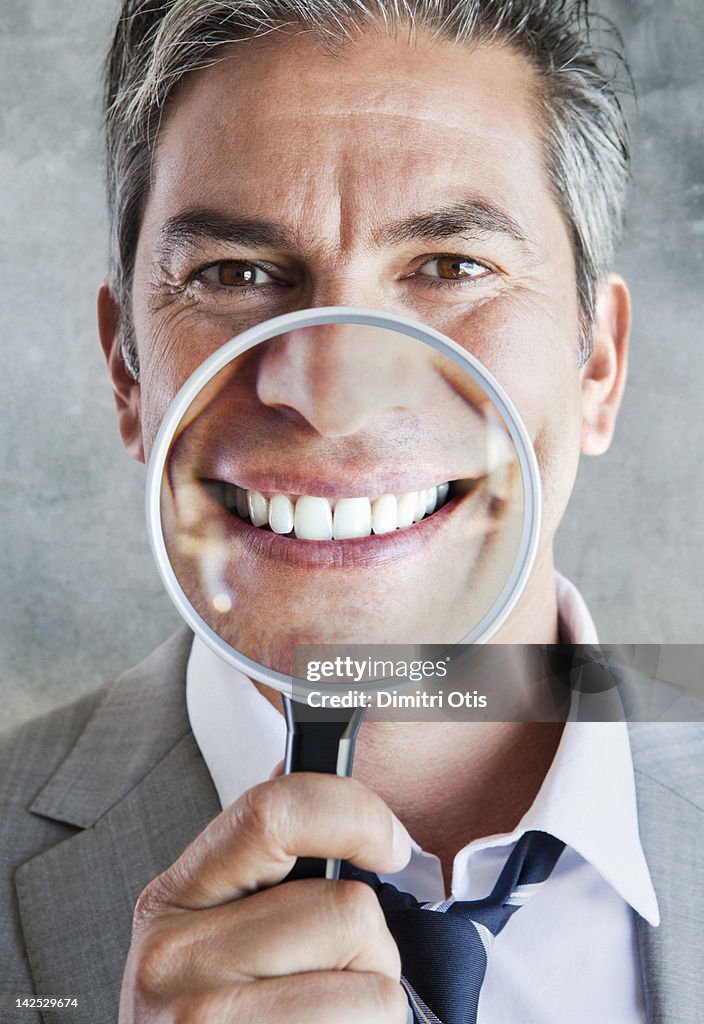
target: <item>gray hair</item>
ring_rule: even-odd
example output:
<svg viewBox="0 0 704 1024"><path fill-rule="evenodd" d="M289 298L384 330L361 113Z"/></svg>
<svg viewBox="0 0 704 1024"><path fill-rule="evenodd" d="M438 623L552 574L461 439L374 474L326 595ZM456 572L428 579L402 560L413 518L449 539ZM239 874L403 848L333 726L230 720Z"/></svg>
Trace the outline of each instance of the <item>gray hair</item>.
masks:
<svg viewBox="0 0 704 1024"><path fill-rule="evenodd" d="M587 0L125 0L107 60L105 94L108 196L111 220L111 284L120 306L120 336L126 368L138 379L138 359L130 309L135 256L144 205L149 189L151 162L164 107L176 86L188 73L211 65L219 59L219 48L230 43L280 31L296 30L310 33L331 49L375 22L390 32L402 27L425 31L457 43L493 43L509 46L525 57L537 71L540 84L540 116L549 180L570 229L575 260L580 313L580 366L591 353L591 327L598 284L608 271L621 230L629 161L628 135L618 95L627 66L617 50L600 46L594 39L594 18Z"/></svg>

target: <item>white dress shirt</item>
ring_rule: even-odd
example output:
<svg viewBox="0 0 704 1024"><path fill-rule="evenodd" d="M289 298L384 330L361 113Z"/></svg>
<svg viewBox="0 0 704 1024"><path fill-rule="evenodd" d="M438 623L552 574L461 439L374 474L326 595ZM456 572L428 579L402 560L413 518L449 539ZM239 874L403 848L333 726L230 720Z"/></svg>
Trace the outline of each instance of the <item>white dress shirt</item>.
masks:
<svg viewBox="0 0 704 1024"><path fill-rule="evenodd" d="M488 895L516 841L529 829L546 831L567 844L550 878L533 899L513 915L494 943L479 1001L478 1024L641 1024L646 1020L634 914L638 914L655 927L659 922L658 905L639 838L632 760L625 722L567 722L557 752L534 802L513 832L474 840L458 852L454 860L451 895L458 899L476 899ZM268 778L285 751L285 724L283 718L244 676L226 664L195 638L187 669L187 702L191 727L224 808L252 786ZM411 861L403 871L384 878L423 901L444 900L445 896L440 860L414 845ZM596 630L583 599L574 586L558 574L557 593L562 636L570 643L596 644Z"/></svg>

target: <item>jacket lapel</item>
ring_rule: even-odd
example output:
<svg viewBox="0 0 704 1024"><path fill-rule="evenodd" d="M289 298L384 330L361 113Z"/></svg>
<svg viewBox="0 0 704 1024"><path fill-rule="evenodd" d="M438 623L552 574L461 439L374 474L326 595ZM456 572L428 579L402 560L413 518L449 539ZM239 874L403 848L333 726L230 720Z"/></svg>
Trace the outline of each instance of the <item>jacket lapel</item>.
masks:
<svg viewBox="0 0 704 1024"><path fill-rule="evenodd" d="M132 911L137 897L150 880L167 868L221 809L209 775L189 728L185 700L185 666L192 637L183 632L109 689L68 757L32 803L32 812L81 827L80 832L30 860L16 872L16 886L28 957L38 993L78 995L81 1007L71 1018L79 1024L101 1024L116 1021L122 972L130 940Z"/></svg>

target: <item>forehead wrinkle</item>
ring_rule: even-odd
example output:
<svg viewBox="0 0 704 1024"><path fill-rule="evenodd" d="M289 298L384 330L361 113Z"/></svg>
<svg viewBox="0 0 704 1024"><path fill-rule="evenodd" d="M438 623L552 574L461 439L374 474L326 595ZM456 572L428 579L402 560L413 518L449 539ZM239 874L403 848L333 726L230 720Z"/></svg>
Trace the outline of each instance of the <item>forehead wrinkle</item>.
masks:
<svg viewBox="0 0 704 1024"><path fill-rule="evenodd" d="M351 107L341 104L324 108L319 107L314 110L301 109L296 111L295 119L275 111L268 114L266 119L274 126L282 122L288 125L294 120L306 125L312 124L318 128L323 119L337 125L342 117L348 122L359 121L363 123L381 121L411 128L415 125L427 125L435 129L439 127L437 113L432 111L411 113L407 111L371 107L367 108ZM442 128L469 135L467 116L450 117L448 111L443 111Z"/></svg>
<svg viewBox="0 0 704 1024"><path fill-rule="evenodd" d="M343 183L345 169L338 155L336 159L327 161L324 170L317 162L298 169L292 176L295 183L288 191L291 213L296 222L296 234L301 252L312 252L323 260L329 260L345 248L343 237L345 233L343 224L345 187Z"/></svg>
<svg viewBox="0 0 704 1024"><path fill-rule="evenodd" d="M195 245L211 239L244 245L265 245L283 251L339 259L341 255L411 241L496 233L510 236L532 254L525 233L509 215L490 217L491 205L478 198L459 211L458 204L448 200L448 176L443 172L435 198L416 196L418 212L410 212L404 221L384 222L407 205L408 191L389 169L387 180L379 179L378 156L396 122L403 125L420 168L434 167L440 127L443 136L454 127L445 109L441 125L422 108L408 114L392 108L395 94L379 88L360 98L360 105L343 109L330 97L316 95L315 110L296 104L271 109L266 103L250 127L242 151L244 157L254 150L261 139L281 139L280 125L306 143L293 149L293 163L283 151L277 164L277 150L268 144L261 158L265 166L279 167L271 197L278 202L278 208L256 193L253 212L279 231L267 238L239 231L236 237L228 224L224 234L208 225L206 230L176 234L175 241ZM462 124L461 137L476 150L478 141L506 147L505 133L484 117L478 126L471 117ZM204 193L205 204L230 213L229 195L222 188L213 203ZM193 161L208 157L211 148L203 143L191 150ZM243 197L239 189L234 202L234 221L249 222L252 218L236 216ZM532 148L520 133L511 133L511 145ZM229 138L232 125L229 118L220 126L219 139ZM280 179L282 168L291 174L284 188ZM202 103L197 103L193 113L202 115ZM199 163L191 177L200 180ZM163 143L168 133L168 124L159 141ZM209 106L219 108L208 93ZM171 108L172 124L179 111ZM198 117L202 129L208 118ZM325 131L329 122L337 130ZM463 191L455 187L453 199ZM212 151L217 156L221 147L216 145ZM344 129L345 123L353 128L348 134Z"/></svg>

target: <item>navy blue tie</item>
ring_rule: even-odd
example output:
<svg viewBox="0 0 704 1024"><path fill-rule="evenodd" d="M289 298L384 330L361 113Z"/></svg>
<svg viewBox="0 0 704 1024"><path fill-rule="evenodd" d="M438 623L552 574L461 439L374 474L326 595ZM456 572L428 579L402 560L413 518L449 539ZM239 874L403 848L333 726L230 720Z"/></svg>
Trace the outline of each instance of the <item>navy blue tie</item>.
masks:
<svg viewBox="0 0 704 1024"><path fill-rule="evenodd" d="M391 885L380 881L376 875L343 863L342 877L360 880L372 886L378 894L389 928L399 947L402 965L402 978L417 1024L476 1024L479 995L493 941L515 911L531 898L550 875L564 847L564 843L545 832L528 831L517 841L489 897L472 901L449 900L437 903L422 903Z"/></svg>

